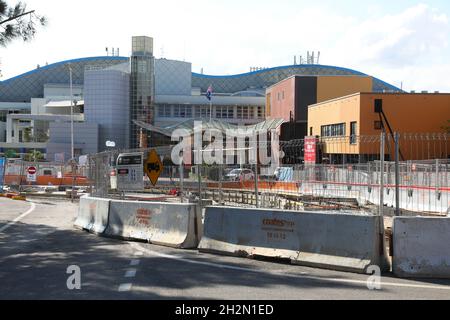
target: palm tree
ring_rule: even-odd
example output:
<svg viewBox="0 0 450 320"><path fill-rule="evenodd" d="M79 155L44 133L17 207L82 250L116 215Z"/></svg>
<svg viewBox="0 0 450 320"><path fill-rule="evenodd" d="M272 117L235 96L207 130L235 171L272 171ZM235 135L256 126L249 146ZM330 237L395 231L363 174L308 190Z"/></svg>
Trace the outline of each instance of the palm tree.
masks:
<svg viewBox="0 0 450 320"><path fill-rule="evenodd" d="M24 158L26 162L27 161L32 162L32 161L37 162L35 161L40 161L44 159L42 152L36 150L32 150L34 151L31 151L27 154L26 154Z"/></svg>

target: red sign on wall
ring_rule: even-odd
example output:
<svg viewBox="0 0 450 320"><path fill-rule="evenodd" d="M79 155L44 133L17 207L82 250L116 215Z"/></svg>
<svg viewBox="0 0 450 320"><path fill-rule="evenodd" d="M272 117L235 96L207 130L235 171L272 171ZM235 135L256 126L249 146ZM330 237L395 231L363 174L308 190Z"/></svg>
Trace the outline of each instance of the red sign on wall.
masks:
<svg viewBox="0 0 450 320"><path fill-rule="evenodd" d="M317 158L317 143L318 139L315 137L305 137L304 146L304 160L305 164L316 164Z"/></svg>
<svg viewBox="0 0 450 320"><path fill-rule="evenodd" d="M27 171L28 173L28 174L32 175L36 174L37 170L36 171L36 167L30 166L32 167L29 167Z"/></svg>

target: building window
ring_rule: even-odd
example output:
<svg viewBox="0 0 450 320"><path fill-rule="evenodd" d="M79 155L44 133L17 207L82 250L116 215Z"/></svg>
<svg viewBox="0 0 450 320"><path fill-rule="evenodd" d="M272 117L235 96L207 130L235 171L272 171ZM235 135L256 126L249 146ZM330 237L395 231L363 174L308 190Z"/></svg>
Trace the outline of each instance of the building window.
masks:
<svg viewBox="0 0 450 320"><path fill-rule="evenodd" d="M351 122L350 125L350 144L356 144L357 140L357 122Z"/></svg>
<svg viewBox="0 0 450 320"><path fill-rule="evenodd" d="M230 106L218 106L220 107L216 107L216 118L223 119L233 119L234 117L234 107Z"/></svg>
<svg viewBox="0 0 450 320"><path fill-rule="evenodd" d="M171 106L169 105L159 105L158 108L158 116L162 118L170 118L171 116Z"/></svg>
<svg viewBox="0 0 450 320"><path fill-rule="evenodd" d="M285 93L286 92L282 91L282 98L284 101L285 97Z"/></svg>
<svg viewBox="0 0 450 320"><path fill-rule="evenodd" d="M195 118L201 119L202 118L210 118L210 107L201 106L197 106L196 108L195 106Z"/></svg>
<svg viewBox="0 0 450 320"><path fill-rule="evenodd" d="M375 121L374 124L374 129L377 130L381 130L382 128L382 121Z"/></svg>
<svg viewBox="0 0 450 320"><path fill-rule="evenodd" d="M321 136L326 137L345 136L345 123L339 123L341 124L337 124L321 126Z"/></svg>
<svg viewBox="0 0 450 320"><path fill-rule="evenodd" d="M251 115L252 107L242 106L238 106L237 109L237 118L240 119L250 119L251 117Z"/></svg>
<svg viewBox="0 0 450 320"><path fill-rule="evenodd" d="M192 107L189 105L175 105L174 108L174 117L177 118L192 118Z"/></svg>
<svg viewBox="0 0 450 320"><path fill-rule="evenodd" d="M260 107L257 107L257 117L260 119L264 119L264 108L262 106L258 106Z"/></svg>

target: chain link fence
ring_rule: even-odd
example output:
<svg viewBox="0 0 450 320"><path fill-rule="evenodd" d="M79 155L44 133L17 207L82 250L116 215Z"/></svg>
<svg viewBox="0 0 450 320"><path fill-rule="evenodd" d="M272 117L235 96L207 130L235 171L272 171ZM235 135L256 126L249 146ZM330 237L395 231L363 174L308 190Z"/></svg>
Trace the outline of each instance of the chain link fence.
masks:
<svg viewBox="0 0 450 320"><path fill-rule="evenodd" d="M89 167L88 163L81 165L76 165L73 170L71 164L67 164L47 162L31 162L15 159L6 159L4 166L4 185L8 186L11 190L20 191L25 191L37 186L44 187L52 187L60 189L62 191L69 187L71 187L73 183L77 186L86 188L90 186L90 181L87 179ZM31 180L28 177L28 168L32 167L36 169L35 179Z"/></svg>
<svg viewBox="0 0 450 320"><path fill-rule="evenodd" d="M161 157L164 167L156 186L152 185L148 179L144 176L144 192L122 192L121 196L141 194L159 199L164 196L167 201L196 201L204 205L218 205L248 207L272 208L301 211L306 210L333 210L356 211L364 213L376 213L382 201L386 210L396 207L396 186L398 191L400 213L427 213L446 214L450 206L450 160L446 158L440 159L427 159L427 155L450 155L447 134L434 135L400 135L399 144L399 153L412 158L398 163L398 180L396 184L396 163L392 161L395 157L395 143L389 135L385 139L385 162L381 164L381 136L367 136L328 138L318 139L317 164L304 164L304 140L297 140L286 142L280 142L280 148L283 152L283 158L279 166L263 166L256 163L250 164L174 165L171 159L172 146L159 147L155 149ZM145 159L151 149L111 151L89 156L89 179L92 183L94 196L113 197L119 196L118 192L111 189L111 172L115 166L115 161L120 153L142 152ZM418 152L411 152L410 142L416 139L421 142L413 147Z"/></svg>
<svg viewBox="0 0 450 320"><path fill-rule="evenodd" d="M279 143L282 158L279 165L265 166L259 163L225 164L175 165L172 161L173 145L142 149L124 150L111 150L89 156L85 164L77 166L73 175L71 165L15 161L5 165L5 184L21 188L33 183L26 183L26 169L31 166L37 167L38 181L33 184L60 186L84 186L96 197L124 198L181 202L200 202L202 206L211 205L269 208L301 211L306 210L342 210L366 213L377 212L382 202L387 211L398 206L401 211L396 213L427 213L446 214L450 206L450 151L449 136L445 134L401 134L398 140L399 161L395 163L395 142L391 136L324 137L317 140L316 163L311 164L305 163L305 140L296 140ZM119 155L140 152L144 161L155 148L164 167L155 186L147 177L143 175L144 189L140 190L117 189L117 160ZM385 160L383 166L380 158L382 138L384 143ZM255 149L249 142L246 147Z"/></svg>

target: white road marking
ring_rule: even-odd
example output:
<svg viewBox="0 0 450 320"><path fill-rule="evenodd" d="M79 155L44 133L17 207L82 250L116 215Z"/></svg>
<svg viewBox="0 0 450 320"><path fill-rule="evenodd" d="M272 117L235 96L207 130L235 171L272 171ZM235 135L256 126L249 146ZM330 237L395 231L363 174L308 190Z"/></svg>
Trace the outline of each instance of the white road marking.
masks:
<svg viewBox="0 0 450 320"><path fill-rule="evenodd" d="M19 216L15 219L4 226L0 228L0 232L4 232L5 231L12 226L27 216L34 211L36 207L35 203L31 202L31 208L27 211Z"/></svg>
<svg viewBox="0 0 450 320"><path fill-rule="evenodd" d="M287 274L283 274L269 271L246 268L208 262L198 261L188 259L166 254L153 251L143 247L137 243L128 242L134 249L138 250L142 253L146 253L150 255L179 261L187 263L201 265L218 268L225 269L240 271L257 273L264 274L269 274L275 276L282 276L297 277L297 275ZM381 286L403 287L414 288L429 289L446 290L450 291L450 286L440 285L432 286L434 285L423 285L403 283L385 282L380 282ZM321 281L326 282L359 284L367 286L367 281L365 280L341 279L339 278L326 278L318 277L307 275L302 275L301 278L305 279Z"/></svg>
<svg viewBox="0 0 450 320"><path fill-rule="evenodd" d="M132 286L132 284L130 283L123 283L125 284L121 284L118 289L119 292L127 292L131 290Z"/></svg>
<svg viewBox="0 0 450 320"><path fill-rule="evenodd" d="M136 259L132 259L130 263L130 266L138 266L140 264L140 260Z"/></svg>
<svg viewBox="0 0 450 320"><path fill-rule="evenodd" d="M137 270L135 269L130 269L126 271L125 276L127 278L132 278L136 276L136 274Z"/></svg>

